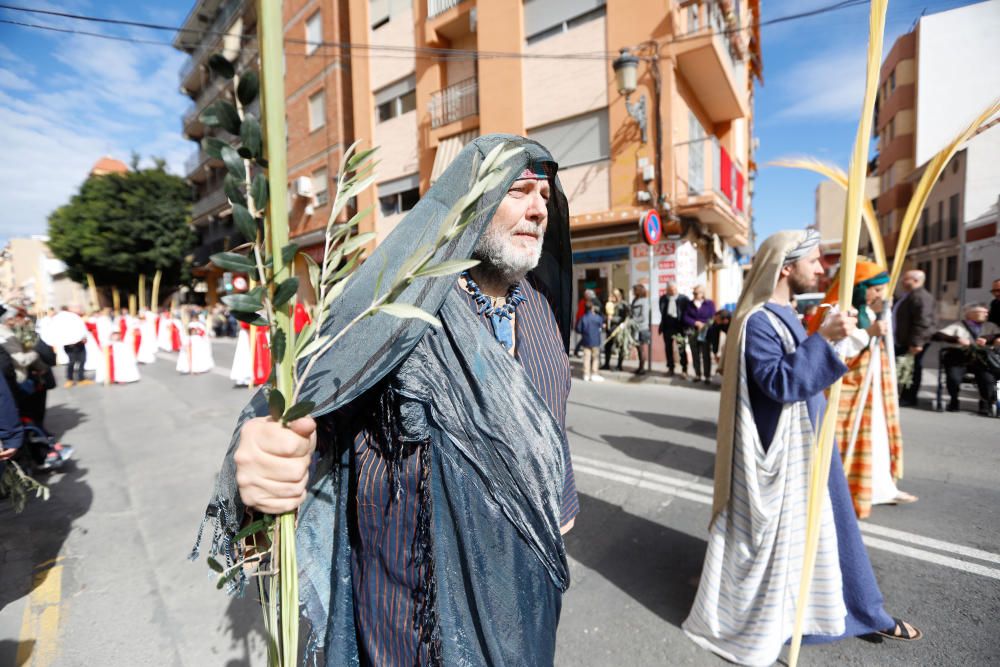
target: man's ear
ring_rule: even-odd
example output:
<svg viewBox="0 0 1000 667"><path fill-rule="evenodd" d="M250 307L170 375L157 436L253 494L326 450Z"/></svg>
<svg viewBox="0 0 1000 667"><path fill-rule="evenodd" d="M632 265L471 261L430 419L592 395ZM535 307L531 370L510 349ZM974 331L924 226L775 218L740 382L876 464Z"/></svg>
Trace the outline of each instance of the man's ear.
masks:
<svg viewBox="0 0 1000 667"><path fill-rule="evenodd" d="M779 273L779 279L785 277L789 276L792 271L793 265L794 264L790 263L782 266Z"/></svg>

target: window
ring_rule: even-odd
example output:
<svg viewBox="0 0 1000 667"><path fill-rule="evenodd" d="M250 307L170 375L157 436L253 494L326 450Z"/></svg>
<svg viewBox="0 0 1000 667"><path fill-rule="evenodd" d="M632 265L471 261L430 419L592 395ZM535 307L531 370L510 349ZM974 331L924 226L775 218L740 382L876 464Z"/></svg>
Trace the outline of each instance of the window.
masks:
<svg viewBox="0 0 1000 667"><path fill-rule="evenodd" d="M949 232L949 238L956 238L959 234L959 195L956 194L949 197L949 216L948 220Z"/></svg>
<svg viewBox="0 0 1000 667"><path fill-rule="evenodd" d="M608 158L609 150L608 118L606 108L601 110L580 115L575 117L538 127L528 131L528 136L548 148L561 168L582 164Z"/></svg>
<svg viewBox="0 0 1000 667"><path fill-rule="evenodd" d="M325 125L325 105L324 90L321 90L309 97L308 102L309 128L310 132L319 129Z"/></svg>
<svg viewBox="0 0 1000 667"><path fill-rule="evenodd" d="M323 206L328 202L329 196L329 185L328 170L325 168L320 168L313 172L311 176L312 188L318 206Z"/></svg>
<svg viewBox="0 0 1000 667"><path fill-rule="evenodd" d="M955 156L952 160L952 172L953 174L957 174L959 170L959 160L957 156Z"/></svg>
<svg viewBox="0 0 1000 667"><path fill-rule="evenodd" d="M322 41L322 19L320 11L317 11L306 20L306 34L305 38L307 43L305 49L306 55L310 55L316 51Z"/></svg>
<svg viewBox="0 0 1000 667"><path fill-rule="evenodd" d="M383 216L390 216L411 210L419 200L419 173L378 184L380 211Z"/></svg>
<svg viewBox="0 0 1000 667"><path fill-rule="evenodd" d="M983 264L982 260L976 260L968 263L967 266L967 288L972 289L977 289L982 287L982 274Z"/></svg>
<svg viewBox="0 0 1000 667"><path fill-rule="evenodd" d="M946 258L945 280L950 282L957 281L957 256L950 256Z"/></svg>
<svg viewBox="0 0 1000 667"><path fill-rule="evenodd" d="M605 16L605 0L524 0L524 30L527 44L532 44L557 34L560 34L586 22Z"/></svg>
<svg viewBox="0 0 1000 667"><path fill-rule="evenodd" d="M933 262L929 261L925 261L918 264L918 268L923 271L926 277L926 281L925 282L929 290L933 283Z"/></svg>
<svg viewBox="0 0 1000 667"><path fill-rule="evenodd" d="M895 119L894 117L890 120L889 127L889 141L893 140L895 136Z"/></svg>
<svg viewBox="0 0 1000 667"><path fill-rule="evenodd" d="M890 74L889 83L889 87L890 93L894 91L896 86L896 82L895 69L893 69Z"/></svg>
<svg viewBox="0 0 1000 667"><path fill-rule="evenodd" d="M699 28L699 8L698 4L693 4L688 6L688 32L696 32Z"/></svg>
<svg viewBox="0 0 1000 667"><path fill-rule="evenodd" d="M689 110L689 132L688 155L688 184L689 194L695 195L702 193L704 189L705 155L707 142L705 140L706 132L695 114Z"/></svg>
<svg viewBox="0 0 1000 667"><path fill-rule="evenodd" d="M400 115L415 110L416 106L415 99L415 75L411 75L376 92L374 96L376 111L376 122L383 122Z"/></svg>
<svg viewBox="0 0 1000 667"><path fill-rule="evenodd" d="M936 269L938 278L935 288L934 292L936 296L940 297L944 283L941 279L943 272L943 258L938 258L936 261ZM930 282L928 279L928 283Z"/></svg>
<svg viewBox="0 0 1000 667"><path fill-rule="evenodd" d="M929 214L926 206L922 211L919 225L920 225L922 231L921 234L921 245L927 245L929 241L929 229L930 225L929 220Z"/></svg>

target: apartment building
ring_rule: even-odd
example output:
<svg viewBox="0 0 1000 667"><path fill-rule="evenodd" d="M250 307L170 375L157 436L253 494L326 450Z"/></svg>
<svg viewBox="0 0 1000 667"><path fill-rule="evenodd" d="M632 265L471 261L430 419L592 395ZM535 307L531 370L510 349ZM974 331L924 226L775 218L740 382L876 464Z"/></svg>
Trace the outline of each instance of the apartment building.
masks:
<svg viewBox="0 0 1000 667"><path fill-rule="evenodd" d="M192 222L198 238L192 259L194 275L201 280L194 287L210 305L218 300L222 271L210 263L210 256L238 245L243 241L232 220L231 211L223 186L226 170L222 161L211 157L204 151L203 140L212 136L227 140L235 139L220 128L208 127L200 121L200 116L210 104L222 99L235 103L235 88L242 72L258 69L258 53L256 31L256 3L249 0L197 0L174 40L174 47L190 55L179 72L180 87L192 100L182 118L182 130L185 137L195 142L190 156L185 163L185 176L193 189ZM209 57L219 52L233 63L237 76L233 81L214 74L208 66ZM259 116L259 102L255 101L249 108L243 109L244 114Z"/></svg>
<svg viewBox="0 0 1000 667"><path fill-rule="evenodd" d="M560 178L570 200L578 289L595 288L603 295L648 280L650 265L638 232L638 218L651 207L660 210L668 234L654 256L655 293L670 279L689 287L704 282L719 303L734 303L741 286L743 256L750 243L751 151L753 76L760 73L759 35L730 29L753 21L759 13L759 0L607 3L602 0L377 0L352 3L317 0L288 0L284 2L290 215L292 238L308 251L318 254L342 151L355 140L380 147L376 186L359 198L358 209L373 204L376 212L364 225L381 240L415 204L465 144L480 134L506 132L528 135L550 148L561 165ZM639 55L636 90L626 99L617 89L613 60L623 47Z"/></svg>
<svg viewBox="0 0 1000 667"><path fill-rule="evenodd" d="M638 233L638 218L651 207L662 212L668 235L654 258L655 293L668 280L707 284L719 303L735 302L741 285L740 254L750 243L750 193L753 79L760 71L759 36L729 29L755 19L759 2L606 3L602 0L380 0L348 5L318 2L286 2L286 48L294 52L293 40L320 44L312 56L288 56L289 148L293 192L315 193L303 199L292 234L309 241L326 222L324 188L330 189L341 147L359 136L380 147L373 230L383 239L471 138L494 131L528 135L549 147L561 165L560 178L570 200L578 289L593 288L603 295L648 280L649 263ZM644 129L631 114L616 84L613 60L625 46L641 57L630 105L645 107ZM325 43L350 40L350 59ZM308 122L323 113L327 119L322 129ZM299 149L296 137L304 137L310 148ZM340 119L329 118L335 106Z"/></svg>
<svg viewBox="0 0 1000 667"><path fill-rule="evenodd" d="M1000 69L986 64L1000 62L1000 43L994 38L1000 28L1000 0L991 0L921 17L912 30L896 40L881 67L876 126L879 188L876 209L889 254L893 255L900 225L913 191L929 160L989 104L1000 89ZM928 275L928 287L938 299L940 317L947 318L956 315L963 297L966 261L963 257L966 225L980 219L1000 194L1000 183L992 160L986 157L996 141L990 136L981 135L968 143L952 160L932 190L906 260L908 266L923 269Z"/></svg>

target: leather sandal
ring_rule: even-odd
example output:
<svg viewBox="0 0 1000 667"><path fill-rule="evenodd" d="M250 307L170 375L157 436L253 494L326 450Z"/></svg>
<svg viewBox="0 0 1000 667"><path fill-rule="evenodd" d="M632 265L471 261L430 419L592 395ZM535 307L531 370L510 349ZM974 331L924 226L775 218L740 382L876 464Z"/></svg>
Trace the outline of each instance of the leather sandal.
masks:
<svg viewBox="0 0 1000 667"><path fill-rule="evenodd" d="M890 639L905 641L915 641L919 640L923 637L923 633L915 627L907 624L900 619L892 618L895 624L893 628L885 631L880 631L874 634ZM912 634L909 629L913 630Z"/></svg>

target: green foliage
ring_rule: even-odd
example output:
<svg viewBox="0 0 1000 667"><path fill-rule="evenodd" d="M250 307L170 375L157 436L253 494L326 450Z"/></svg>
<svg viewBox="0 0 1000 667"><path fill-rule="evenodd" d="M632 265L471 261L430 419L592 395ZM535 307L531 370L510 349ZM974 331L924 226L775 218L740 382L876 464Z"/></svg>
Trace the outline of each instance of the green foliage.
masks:
<svg viewBox="0 0 1000 667"><path fill-rule="evenodd" d="M21 513L26 505L30 494L34 494L37 499L48 500L50 495L49 488L26 474L16 462L12 460L7 462L0 474L0 496L9 498L14 513Z"/></svg>
<svg viewBox="0 0 1000 667"><path fill-rule="evenodd" d="M71 279L85 284L86 274L91 273L99 286L133 286L137 274L151 275L162 269L163 294L190 280L190 269L185 260L195 244L195 237L189 226L191 190L182 178L164 172L162 166L138 171L89 177L73 197L49 216L49 245L56 257L66 263Z"/></svg>
<svg viewBox="0 0 1000 667"><path fill-rule="evenodd" d="M221 54L217 53L211 56L208 61L209 68L215 73L227 79L231 79L235 76L235 71L232 63Z"/></svg>
<svg viewBox="0 0 1000 667"><path fill-rule="evenodd" d="M251 70L241 75L237 90L237 96L243 106L249 105L256 99L259 89L259 79L257 74Z"/></svg>

